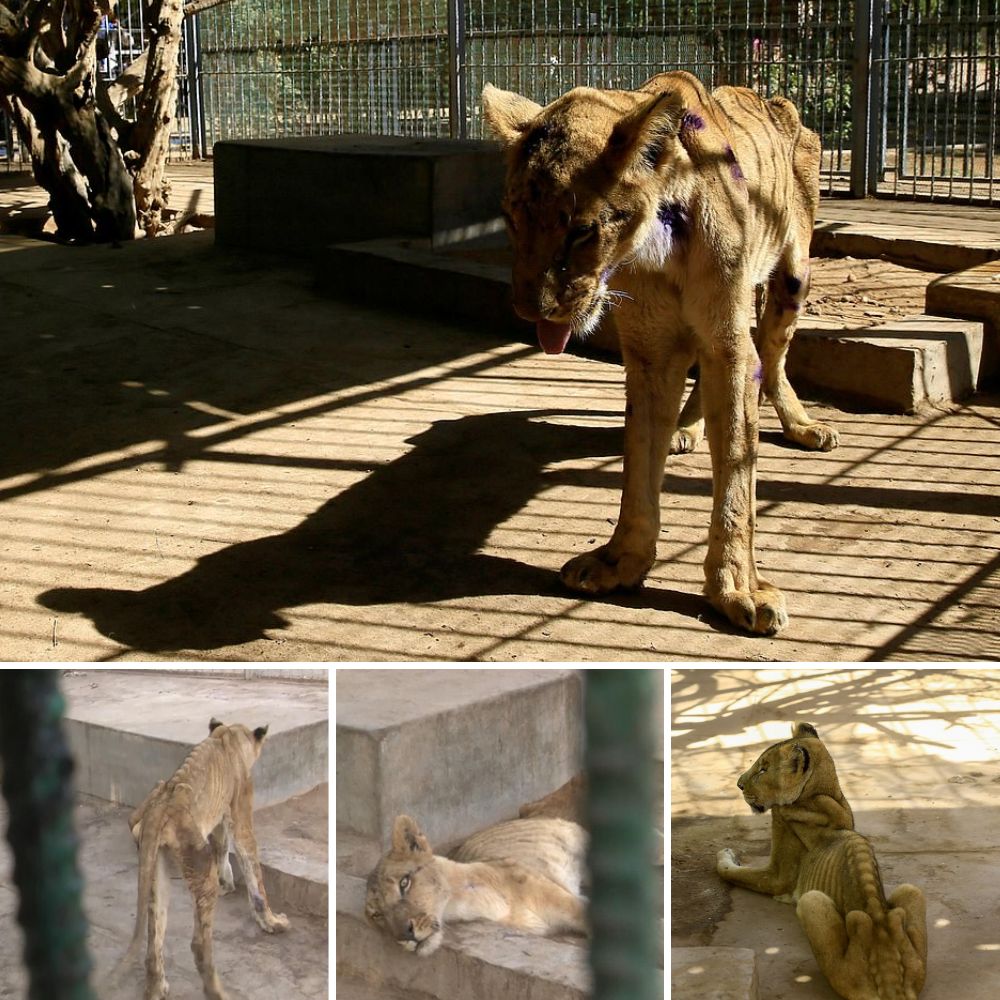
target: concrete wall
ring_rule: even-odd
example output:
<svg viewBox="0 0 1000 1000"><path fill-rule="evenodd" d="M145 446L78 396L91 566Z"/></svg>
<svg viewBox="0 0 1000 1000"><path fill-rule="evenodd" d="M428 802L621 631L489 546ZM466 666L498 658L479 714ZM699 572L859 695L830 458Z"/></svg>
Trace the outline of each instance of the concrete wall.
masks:
<svg viewBox="0 0 1000 1000"><path fill-rule="evenodd" d="M398 813L408 813L422 823L433 844L456 840L495 822L516 816L519 806L554 790L580 769L582 758L582 687L577 672L564 670L398 670L337 672L337 823L386 845L392 821Z"/></svg>

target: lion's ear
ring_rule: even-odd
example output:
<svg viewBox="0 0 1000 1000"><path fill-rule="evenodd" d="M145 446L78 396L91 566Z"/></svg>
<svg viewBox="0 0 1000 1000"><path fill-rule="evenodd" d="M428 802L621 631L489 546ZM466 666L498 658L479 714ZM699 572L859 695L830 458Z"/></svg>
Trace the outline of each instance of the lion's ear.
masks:
<svg viewBox="0 0 1000 1000"><path fill-rule="evenodd" d="M523 136L539 113L543 110L540 105L516 93L502 90L490 84L486 84L482 93L483 116L493 136L505 147L511 146Z"/></svg>
<svg viewBox="0 0 1000 1000"><path fill-rule="evenodd" d="M808 723L800 722L793 725L792 738L804 738L808 737L820 739L818 732L814 726Z"/></svg>
<svg viewBox="0 0 1000 1000"><path fill-rule="evenodd" d="M677 136L682 108L681 102L676 91L669 90L651 96L635 110L623 117L614 127L607 143L606 155L612 162L612 172L617 173L624 170L644 168L654 170L664 156L668 143Z"/></svg>
<svg viewBox="0 0 1000 1000"><path fill-rule="evenodd" d="M214 717L209 721L209 732L212 733L217 728L223 725L221 721Z"/></svg>
<svg viewBox="0 0 1000 1000"><path fill-rule="evenodd" d="M393 850L399 853L431 853L429 842L415 820L405 815L398 815L394 822L392 837L392 844Z"/></svg>
<svg viewBox="0 0 1000 1000"><path fill-rule="evenodd" d="M811 761L809 752L802 744L794 743L791 748L791 752L789 760L790 764L790 769L793 774L804 775L809 769Z"/></svg>
<svg viewBox="0 0 1000 1000"><path fill-rule="evenodd" d="M261 743L267 735L269 727L269 724L254 730L254 738L257 743Z"/></svg>

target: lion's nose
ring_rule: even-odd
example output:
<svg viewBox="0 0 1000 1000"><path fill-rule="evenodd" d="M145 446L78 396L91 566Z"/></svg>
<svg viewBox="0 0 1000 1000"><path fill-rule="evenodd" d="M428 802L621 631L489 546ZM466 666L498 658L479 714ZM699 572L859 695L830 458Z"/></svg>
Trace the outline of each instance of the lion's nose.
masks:
<svg viewBox="0 0 1000 1000"><path fill-rule="evenodd" d="M744 776L742 776L737 780L737 785L740 791L744 791Z"/></svg>
<svg viewBox="0 0 1000 1000"><path fill-rule="evenodd" d="M407 924L407 940L416 940L414 924L413 920L409 920Z"/></svg>

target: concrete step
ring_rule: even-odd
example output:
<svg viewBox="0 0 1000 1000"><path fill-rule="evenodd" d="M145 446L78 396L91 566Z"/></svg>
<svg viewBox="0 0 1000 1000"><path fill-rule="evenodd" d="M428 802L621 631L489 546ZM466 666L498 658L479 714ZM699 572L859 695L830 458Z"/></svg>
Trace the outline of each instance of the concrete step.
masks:
<svg viewBox="0 0 1000 1000"><path fill-rule="evenodd" d="M983 328L980 322L923 315L907 316L859 330L846 331L817 323L812 317L804 317L789 351L786 368L793 385L825 395L832 394L881 411L911 413L923 407L948 404L962 399L974 392L983 377Z"/></svg>
<svg viewBox="0 0 1000 1000"><path fill-rule="evenodd" d="M399 989L384 985L376 985L362 977L345 973L337 975L336 986L336 994L337 1000L433 1000L429 995L411 990Z"/></svg>
<svg viewBox="0 0 1000 1000"><path fill-rule="evenodd" d="M993 261L961 271L943 276L929 283L926 292L926 309L929 314L982 321L984 329L984 340L980 373L982 381L1000 377L1000 261Z"/></svg>
<svg viewBox="0 0 1000 1000"><path fill-rule="evenodd" d="M490 231L503 231L499 208L505 167L498 146L490 142L348 135L231 141L214 144L216 238L220 245L308 255L333 242L364 240L386 236L425 237L436 246ZM275 178L282 179L274 197L261 198L261 191L273 189Z"/></svg>
<svg viewBox="0 0 1000 1000"><path fill-rule="evenodd" d="M671 948L671 1000L758 1000L759 996L755 955L752 949L734 948L699 947L697 948Z"/></svg>
<svg viewBox="0 0 1000 1000"><path fill-rule="evenodd" d="M404 811L419 819L434 846L451 843L493 823L516 816L519 806L551 792L580 769L582 754L582 688L575 670L374 670L337 672L337 825L386 846L394 815Z"/></svg>
<svg viewBox="0 0 1000 1000"><path fill-rule="evenodd" d="M329 913L328 897L329 859L328 785L323 783L310 791L267 808L255 811L254 826L265 883L272 908L277 911L289 910L309 914L327 922ZM238 884L242 884L242 877L236 858L232 857L232 868Z"/></svg>
<svg viewBox="0 0 1000 1000"><path fill-rule="evenodd" d="M923 406L955 402L972 393L989 372L984 363L982 324L920 314L846 333L841 323L804 318L789 353L788 370L792 381L823 394L849 398L851 402L886 412L913 412ZM528 343L536 342L532 326L517 319L512 310L508 267L475 258L434 252L426 242L388 239L328 247L319 258L318 284L323 291L385 306L385 288L390 287L401 308L466 323ZM607 322L584 347L571 341L571 350L584 354L617 352L617 336Z"/></svg>
<svg viewBox="0 0 1000 1000"><path fill-rule="evenodd" d="M870 220L852 221L827 217L837 214L838 200L821 201L811 244L811 255L816 256L849 256L863 258L880 258L902 265L940 272L947 272L972 268L1000 257L1000 241L993 234L960 228L948 229L935 224L924 227L874 222Z"/></svg>
<svg viewBox="0 0 1000 1000"><path fill-rule="evenodd" d="M258 809L306 792L328 781L328 696L326 675L314 682L272 680L260 677L213 677L159 671L67 671L62 686L67 701L65 730L77 763L77 790L117 804L137 805L157 782L173 773L191 749L207 735L209 718L255 726L269 724L268 742L254 769L255 804Z"/></svg>

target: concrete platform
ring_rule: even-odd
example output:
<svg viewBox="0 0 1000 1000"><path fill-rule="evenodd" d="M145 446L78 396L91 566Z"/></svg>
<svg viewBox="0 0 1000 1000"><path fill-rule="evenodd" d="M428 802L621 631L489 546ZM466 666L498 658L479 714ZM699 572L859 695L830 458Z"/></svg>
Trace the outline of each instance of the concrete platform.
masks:
<svg viewBox="0 0 1000 1000"><path fill-rule="evenodd" d="M67 737L77 761L77 790L118 804L135 805L142 801L157 781L173 773L193 746L208 735L208 720L214 716L225 722L240 722L250 726L269 725L268 741L254 769L255 801L258 808L304 793L327 781L328 707L326 683L305 683L262 679L174 676L161 671L72 671L64 680Z"/></svg>
<svg viewBox="0 0 1000 1000"><path fill-rule="evenodd" d="M216 230L220 246L280 250L307 255L331 243L370 239L388 235L426 237L436 246L503 229L498 206L504 167L497 144L486 142L398 138L386 136L339 135L318 137L225 141L214 145Z"/></svg>
<svg viewBox="0 0 1000 1000"><path fill-rule="evenodd" d="M552 792L582 768L582 684L574 670L537 670L445 671L438 670L341 670L337 672L337 823L342 826L388 847L392 820L399 812L416 816L434 847L462 839L491 824L517 816L518 806Z"/></svg>
<svg viewBox="0 0 1000 1000"><path fill-rule="evenodd" d="M983 322L984 336L982 369L990 375L1000 374L1000 261L993 261L969 269L946 275L929 283L926 293L927 312L937 315L965 318Z"/></svg>
<svg viewBox="0 0 1000 1000"><path fill-rule="evenodd" d="M254 823L261 864L272 908L286 909L311 915L327 922L329 914L328 888L330 871L329 830L329 786L324 782L310 791L255 812ZM237 884L242 884L242 874L234 856L231 863Z"/></svg>
<svg viewBox="0 0 1000 1000"><path fill-rule="evenodd" d="M758 1000L759 995L754 951L744 948L682 948L671 948L671 1000Z"/></svg>
<svg viewBox="0 0 1000 1000"><path fill-rule="evenodd" d="M675 670L672 691L672 944L751 949L755 952L761 997L793 996L805 1000L837 1000L817 966L791 906L723 882L713 871L717 850L730 846L744 863L762 863L769 849L770 817L751 815L734 782L765 746L787 736L794 720L812 721L829 747L858 829L872 840L887 890L908 881L922 888L928 901L929 969L921 1000L986 1000L995 996L1000 973L990 921L1000 883L1000 837L997 810L996 722L1000 714L1000 674L992 670L901 671L853 668L808 671L779 669Z"/></svg>

